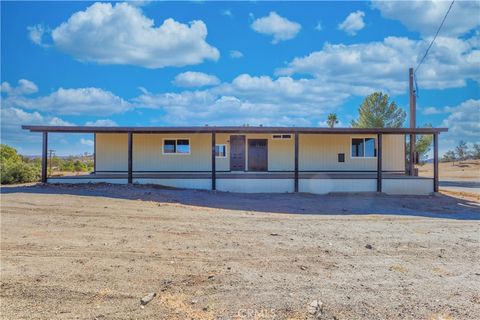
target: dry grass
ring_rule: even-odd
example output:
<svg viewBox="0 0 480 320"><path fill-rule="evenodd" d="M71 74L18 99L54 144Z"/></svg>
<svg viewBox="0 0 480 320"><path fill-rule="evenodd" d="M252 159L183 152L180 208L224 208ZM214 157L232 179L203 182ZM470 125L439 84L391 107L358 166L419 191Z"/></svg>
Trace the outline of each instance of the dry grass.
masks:
<svg viewBox="0 0 480 320"><path fill-rule="evenodd" d="M448 162L443 162L439 163L439 178L442 179L476 180L479 181L480 179L480 160L467 160L469 161L455 162L456 163ZM420 176L429 177L433 177L433 164L429 163L418 167Z"/></svg>

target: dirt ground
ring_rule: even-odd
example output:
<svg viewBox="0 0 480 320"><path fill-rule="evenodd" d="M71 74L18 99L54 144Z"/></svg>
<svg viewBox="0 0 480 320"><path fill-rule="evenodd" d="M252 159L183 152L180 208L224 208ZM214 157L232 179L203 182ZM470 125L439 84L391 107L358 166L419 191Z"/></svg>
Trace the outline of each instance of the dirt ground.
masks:
<svg viewBox="0 0 480 320"><path fill-rule="evenodd" d="M3 186L1 204L1 319L313 319L308 307L312 301L321 300L323 307L316 310L318 319L480 319L480 251L480 206L478 202L444 195L423 197L401 197L372 195L244 194L164 189L147 186ZM139 299L153 291L158 295L142 309Z"/></svg>
<svg viewBox="0 0 480 320"><path fill-rule="evenodd" d="M466 160L466 161L451 163L453 162L439 162L439 178L449 180L463 180L480 181L480 160ZM419 167L419 176L432 177L433 175L433 163L428 163L417 167Z"/></svg>

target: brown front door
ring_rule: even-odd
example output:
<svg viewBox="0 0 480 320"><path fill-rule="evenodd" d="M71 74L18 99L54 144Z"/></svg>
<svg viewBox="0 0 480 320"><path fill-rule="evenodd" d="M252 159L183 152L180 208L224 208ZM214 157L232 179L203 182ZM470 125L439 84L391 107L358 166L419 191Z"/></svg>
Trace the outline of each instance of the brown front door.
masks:
<svg viewBox="0 0 480 320"><path fill-rule="evenodd" d="M245 135L231 135L230 138L230 171L245 171Z"/></svg>
<svg viewBox="0 0 480 320"><path fill-rule="evenodd" d="M268 171L268 139L248 139L248 171Z"/></svg>

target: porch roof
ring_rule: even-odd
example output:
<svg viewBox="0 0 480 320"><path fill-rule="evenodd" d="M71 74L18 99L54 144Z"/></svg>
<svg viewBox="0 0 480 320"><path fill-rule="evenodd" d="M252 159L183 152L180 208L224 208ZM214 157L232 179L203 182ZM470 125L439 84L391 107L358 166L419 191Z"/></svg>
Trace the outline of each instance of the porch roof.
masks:
<svg viewBox="0 0 480 320"><path fill-rule="evenodd" d="M126 133L130 132L135 133L270 133L307 133L330 134L433 134L443 132L447 132L449 128L330 128L308 127L275 127L253 126L200 126L178 127L120 127L84 126L54 126L32 125L22 125L22 129L29 130L32 132L52 132L75 133Z"/></svg>

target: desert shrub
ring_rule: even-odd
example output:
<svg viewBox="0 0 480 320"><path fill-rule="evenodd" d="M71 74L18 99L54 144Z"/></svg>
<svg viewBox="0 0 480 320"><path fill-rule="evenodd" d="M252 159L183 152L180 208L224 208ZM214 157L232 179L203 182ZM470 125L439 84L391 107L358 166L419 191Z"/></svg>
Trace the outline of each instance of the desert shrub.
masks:
<svg viewBox="0 0 480 320"><path fill-rule="evenodd" d="M31 182L38 181L40 177L40 167L34 163L27 163L20 157L15 149L7 145L1 144L0 147L0 168L1 184L9 184L16 183Z"/></svg>
<svg viewBox="0 0 480 320"><path fill-rule="evenodd" d="M78 160L74 162L74 171L77 172L83 172L87 171L87 167L85 163L81 162Z"/></svg>
<svg viewBox="0 0 480 320"><path fill-rule="evenodd" d="M68 160L64 162L63 162L60 167L60 170L63 171L73 172L75 170L74 166L74 162L72 160Z"/></svg>

